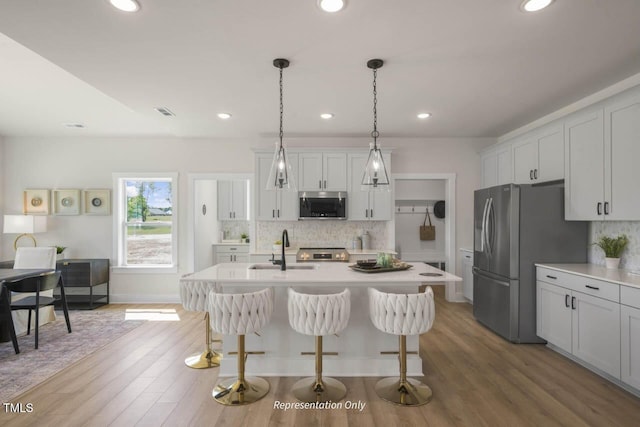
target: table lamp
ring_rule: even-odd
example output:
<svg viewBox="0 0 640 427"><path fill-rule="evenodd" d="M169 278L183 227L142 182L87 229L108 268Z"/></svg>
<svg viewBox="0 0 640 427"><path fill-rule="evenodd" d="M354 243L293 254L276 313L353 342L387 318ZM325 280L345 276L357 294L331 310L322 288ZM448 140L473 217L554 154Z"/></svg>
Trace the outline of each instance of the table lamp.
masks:
<svg viewBox="0 0 640 427"><path fill-rule="evenodd" d="M46 216L18 215L4 215L4 222L3 233L8 234L20 234L14 241L14 250L17 250L19 240L23 237L29 237L33 242L35 247L37 245L36 240L33 234L46 231Z"/></svg>

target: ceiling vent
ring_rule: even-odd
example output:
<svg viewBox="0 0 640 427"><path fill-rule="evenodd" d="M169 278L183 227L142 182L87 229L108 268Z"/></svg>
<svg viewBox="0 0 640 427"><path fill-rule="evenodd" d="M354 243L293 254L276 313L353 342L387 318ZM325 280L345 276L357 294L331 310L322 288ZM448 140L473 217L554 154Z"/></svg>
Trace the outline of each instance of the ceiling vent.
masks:
<svg viewBox="0 0 640 427"><path fill-rule="evenodd" d="M156 107L155 110L165 116L171 116L169 117L175 116L175 114L165 107Z"/></svg>

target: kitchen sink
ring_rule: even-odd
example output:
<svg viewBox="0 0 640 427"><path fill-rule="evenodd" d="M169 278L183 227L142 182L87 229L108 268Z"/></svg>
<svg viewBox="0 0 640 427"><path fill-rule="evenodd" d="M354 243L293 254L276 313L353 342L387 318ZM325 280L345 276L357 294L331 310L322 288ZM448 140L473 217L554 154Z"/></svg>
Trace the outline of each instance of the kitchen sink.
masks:
<svg viewBox="0 0 640 427"><path fill-rule="evenodd" d="M281 266L280 265L266 264L253 264L248 267L248 269L253 270L280 270ZM317 268L317 265L307 264L289 264L286 266L286 270L312 270Z"/></svg>

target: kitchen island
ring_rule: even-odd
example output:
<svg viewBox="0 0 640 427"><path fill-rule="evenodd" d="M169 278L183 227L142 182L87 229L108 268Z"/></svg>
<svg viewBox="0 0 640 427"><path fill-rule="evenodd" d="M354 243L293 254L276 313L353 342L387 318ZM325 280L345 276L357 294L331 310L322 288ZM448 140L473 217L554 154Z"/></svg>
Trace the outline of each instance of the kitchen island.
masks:
<svg viewBox="0 0 640 427"><path fill-rule="evenodd" d="M378 273L365 273L353 271L348 263L331 262L327 263L288 263L286 271L280 271L279 267L269 264L231 263L219 264L191 275L190 279L211 281L219 284L225 293L240 293L251 292L268 287L273 287L275 291L274 311L270 323L257 335L246 336L246 351L265 354L249 354L246 364L246 375L271 376L308 376L314 373L314 337L298 334L289 326L287 303L287 290L290 286L302 292L315 293L337 293L348 287L351 292L351 312L348 327L338 336L328 336L324 338L324 352L331 353L324 356L323 364L324 374L328 376L389 376L398 375L398 337L378 331L372 324L369 317L368 287L374 287L382 291L402 293L417 293L421 284L461 281L459 277L437 269L426 264L418 263L408 270ZM220 366L220 377L235 376L237 359L229 354L236 353L236 340L232 337L225 337L223 345L223 359ZM422 362L418 354L418 336L409 336L407 340L407 352L416 352L407 356L407 373L411 376L422 376Z"/></svg>

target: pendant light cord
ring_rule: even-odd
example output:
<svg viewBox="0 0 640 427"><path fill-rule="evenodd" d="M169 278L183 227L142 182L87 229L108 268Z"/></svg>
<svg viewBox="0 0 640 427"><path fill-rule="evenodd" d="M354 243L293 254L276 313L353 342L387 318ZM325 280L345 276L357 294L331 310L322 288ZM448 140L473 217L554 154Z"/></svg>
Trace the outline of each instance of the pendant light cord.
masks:
<svg viewBox="0 0 640 427"><path fill-rule="evenodd" d="M282 148L283 140L283 67L279 67L280 71L279 85L280 97L280 126L279 130L280 148Z"/></svg>
<svg viewBox="0 0 640 427"><path fill-rule="evenodd" d="M374 140L374 149L377 149L377 137L379 136L379 132L377 130L377 68L374 68L373 71L373 111L374 115L373 130L371 134Z"/></svg>

